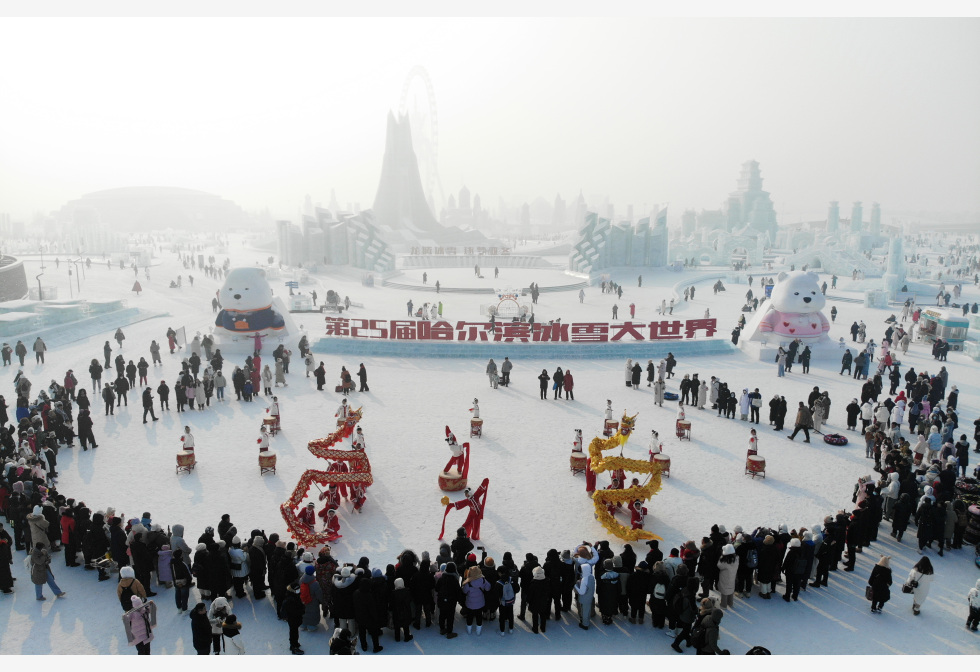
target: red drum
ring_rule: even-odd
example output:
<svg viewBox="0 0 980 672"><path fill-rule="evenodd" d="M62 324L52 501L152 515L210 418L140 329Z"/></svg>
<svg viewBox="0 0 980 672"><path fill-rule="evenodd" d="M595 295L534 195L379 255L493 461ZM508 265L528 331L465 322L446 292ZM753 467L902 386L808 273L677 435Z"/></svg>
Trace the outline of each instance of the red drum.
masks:
<svg viewBox="0 0 980 672"><path fill-rule="evenodd" d="M766 461L762 456L756 455L749 455L746 460L745 469L745 474L755 476L765 477Z"/></svg>
<svg viewBox="0 0 980 672"><path fill-rule="evenodd" d="M482 433L483 419L479 418L472 418L470 422L470 437L482 437Z"/></svg>
<svg viewBox="0 0 980 672"><path fill-rule="evenodd" d="M691 421L683 420L676 420L676 435L678 439L684 439L691 440Z"/></svg>
<svg viewBox="0 0 980 672"><path fill-rule="evenodd" d="M259 453L258 462L260 469L260 475L263 475L267 473L275 473L276 469L277 457L276 453L269 451L264 451Z"/></svg>
<svg viewBox="0 0 980 672"><path fill-rule="evenodd" d="M176 468L176 473L186 472L188 473L193 470L193 469L196 464L195 453L192 451L182 451L177 453L176 458L177 465Z"/></svg>
<svg viewBox="0 0 980 672"><path fill-rule="evenodd" d="M609 437L613 435L618 431L619 425L618 421L605 420L603 436Z"/></svg>
<svg viewBox="0 0 980 672"><path fill-rule="evenodd" d="M671 466L671 462L670 457L662 453L658 453L653 456L653 461L661 467L661 475L669 477Z"/></svg>
<svg viewBox="0 0 980 672"><path fill-rule="evenodd" d="M467 479L461 475L452 475L457 473L454 470L453 474L446 472L442 472L438 477L438 484L440 489L444 491L459 491L464 490L467 486Z"/></svg>
<svg viewBox="0 0 980 672"><path fill-rule="evenodd" d="M572 452L570 456L570 468L573 475L579 473L585 473L587 462L587 458L583 452Z"/></svg>

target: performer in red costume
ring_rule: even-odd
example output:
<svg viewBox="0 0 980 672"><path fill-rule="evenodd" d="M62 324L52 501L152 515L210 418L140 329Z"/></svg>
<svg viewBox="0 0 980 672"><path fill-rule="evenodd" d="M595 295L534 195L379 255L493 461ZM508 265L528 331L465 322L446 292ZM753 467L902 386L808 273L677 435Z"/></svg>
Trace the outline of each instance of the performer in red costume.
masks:
<svg viewBox="0 0 980 672"><path fill-rule="evenodd" d="M648 512L647 508L643 507L641 499L633 502L630 508L631 514L631 525L634 530L643 528L645 516Z"/></svg>
<svg viewBox="0 0 980 672"><path fill-rule="evenodd" d="M608 513L612 516L615 516L615 513L623 507L617 503L608 503L606 505ZM613 475L611 484L604 489L617 490L622 488L621 483L618 477Z"/></svg>
<svg viewBox="0 0 980 672"><path fill-rule="evenodd" d="M328 511L332 509L337 509L340 505L340 497L337 485L331 484L327 491L322 492L319 498L321 501L325 501L325 505L317 515L320 518L326 523Z"/></svg>
<svg viewBox="0 0 980 672"><path fill-rule="evenodd" d="M315 515L315 504L311 501L297 516L298 521L307 527L310 532L315 532L315 526L316 522Z"/></svg>
<svg viewBox="0 0 980 672"><path fill-rule="evenodd" d="M466 488L464 492L464 498L457 502L447 504L442 528L439 539L443 538L446 518L451 510L469 509L466 520L462 526L466 531L469 537L474 540L479 540L480 526L485 512L486 498L490 480L486 477L476 491Z"/></svg>
<svg viewBox="0 0 980 672"><path fill-rule="evenodd" d="M586 492L591 493L595 491L596 487L596 474L591 469L591 458L588 458L586 462Z"/></svg>
<svg viewBox="0 0 980 672"><path fill-rule="evenodd" d="M340 522L334 509L330 509L327 513L327 517L325 530L328 534L328 541L334 541L343 536L339 532L340 526Z"/></svg>
<svg viewBox="0 0 980 672"><path fill-rule="evenodd" d="M330 463L327 470L328 473L349 473L349 469L346 462L340 460ZM346 499L348 497L347 486L343 483L338 484L340 496Z"/></svg>
<svg viewBox="0 0 980 672"><path fill-rule="evenodd" d="M353 510L358 513L361 513L362 508L366 501L366 490L364 486L360 484L353 484L351 487L351 500L353 503Z"/></svg>

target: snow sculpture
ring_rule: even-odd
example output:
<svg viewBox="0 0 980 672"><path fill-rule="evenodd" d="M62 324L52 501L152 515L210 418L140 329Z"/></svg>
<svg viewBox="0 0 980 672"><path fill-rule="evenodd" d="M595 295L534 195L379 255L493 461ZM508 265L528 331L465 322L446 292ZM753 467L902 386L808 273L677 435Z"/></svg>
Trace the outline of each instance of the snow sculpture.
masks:
<svg viewBox="0 0 980 672"><path fill-rule="evenodd" d="M216 317L214 332L216 341L224 348L229 342L252 340L257 335L261 338L272 336L279 338L287 337L293 329L288 328L284 317L287 313L280 299L274 297L264 271L259 268L246 267L233 269L229 272L222 287L219 291L218 299L222 308Z"/></svg>
<svg viewBox="0 0 980 672"><path fill-rule="evenodd" d="M769 301L765 302L757 313L747 325L748 339L758 341L768 340L775 341L785 341L799 339L807 343L823 342L828 340L827 333L830 328L830 323L821 311L826 302L826 297L822 294L819 283L819 276L813 272L796 271L788 273L784 272L779 273Z"/></svg>

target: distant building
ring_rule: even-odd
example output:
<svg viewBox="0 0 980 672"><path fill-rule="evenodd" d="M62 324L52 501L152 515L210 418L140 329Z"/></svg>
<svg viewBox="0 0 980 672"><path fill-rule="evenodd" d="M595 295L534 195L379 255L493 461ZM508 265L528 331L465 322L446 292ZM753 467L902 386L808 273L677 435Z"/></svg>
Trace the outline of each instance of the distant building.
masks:
<svg viewBox="0 0 980 672"><path fill-rule="evenodd" d="M302 225L297 226L288 221L276 222L279 256L282 264L290 266L319 265L346 266L377 272L395 270L395 256L381 236L380 230L374 222L372 211L365 211L357 214L341 213L336 217L328 210L316 206L313 216L304 215Z"/></svg>

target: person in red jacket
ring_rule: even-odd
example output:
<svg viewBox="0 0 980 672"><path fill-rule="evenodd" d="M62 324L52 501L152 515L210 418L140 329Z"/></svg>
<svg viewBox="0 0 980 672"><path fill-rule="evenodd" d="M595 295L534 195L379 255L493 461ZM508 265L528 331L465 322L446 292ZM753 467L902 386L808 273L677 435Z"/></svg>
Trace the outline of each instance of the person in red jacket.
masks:
<svg viewBox="0 0 980 672"><path fill-rule="evenodd" d="M643 506L641 500L635 500L630 508L631 514L631 525L634 530L643 528L645 516L648 512L647 508Z"/></svg>
<svg viewBox="0 0 980 672"><path fill-rule="evenodd" d="M326 528L325 530L328 534L328 541L334 541L342 536L339 532L340 526L340 522L334 509L330 509L327 513Z"/></svg>
<svg viewBox="0 0 980 672"><path fill-rule="evenodd" d="M574 400L573 388L574 386L574 380L572 377L570 370L566 370L564 376L564 385L565 399L568 400L569 399Z"/></svg>
<svg viewBox="0 0 980 672"><path fill-rule="evenodd" d="M298 514L297 518L299 522L306 526L309 530L311 532L315 531L316 518L315 513L315 504L311 502Z"/></svg>
<svg viewBox="0 0 980 672"><path fill-rule="evenodd" d="M61 530L61 541L64 548L64 552L65 562L67 567L75 567L80 566L77 560L77 555L79 548L79 544L76 523L72 509L63 506L60 522Z"/></svg>

